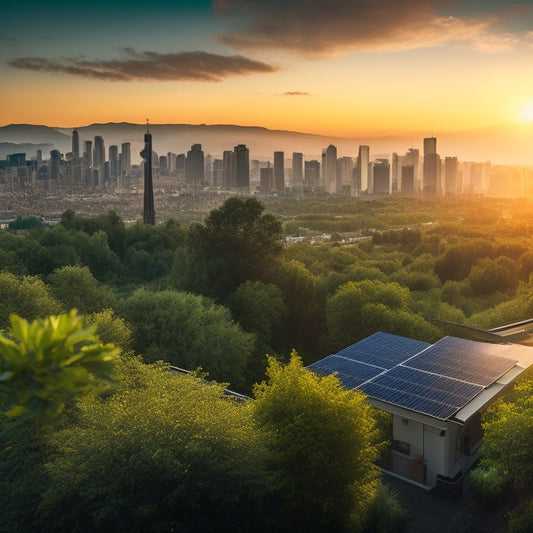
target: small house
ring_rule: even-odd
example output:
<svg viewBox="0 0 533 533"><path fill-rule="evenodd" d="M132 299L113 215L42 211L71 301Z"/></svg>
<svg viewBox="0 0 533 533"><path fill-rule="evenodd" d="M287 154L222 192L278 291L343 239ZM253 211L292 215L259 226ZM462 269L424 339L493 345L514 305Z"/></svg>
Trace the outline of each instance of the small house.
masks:
<svg viewBox="0 0 533 533"><path fill-rule="evenodd" d="M482 439L481 416L490 404L509 388L517 377L533 363L533 348L515 344L493 344L446 336L433 344L387 333L379 332L312 364L307 368L321 375L335 374L347 389L360 390L366 394L370 404L392 415L393 433L390 449L380 460L379 467L392 474L428 488L451 486L467 472L477 458Z"/></svg>

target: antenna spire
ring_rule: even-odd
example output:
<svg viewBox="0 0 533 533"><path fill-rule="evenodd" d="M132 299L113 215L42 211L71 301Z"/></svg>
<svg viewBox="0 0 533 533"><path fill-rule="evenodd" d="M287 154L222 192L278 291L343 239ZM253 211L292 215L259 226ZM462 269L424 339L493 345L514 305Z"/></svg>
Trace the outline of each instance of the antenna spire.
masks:
<svg viewBox="0 0 533 533"><path fill-rule="evenodd" d="M146 121L147 127L147 133L149 133L149 120L147 117Z"/></svg>

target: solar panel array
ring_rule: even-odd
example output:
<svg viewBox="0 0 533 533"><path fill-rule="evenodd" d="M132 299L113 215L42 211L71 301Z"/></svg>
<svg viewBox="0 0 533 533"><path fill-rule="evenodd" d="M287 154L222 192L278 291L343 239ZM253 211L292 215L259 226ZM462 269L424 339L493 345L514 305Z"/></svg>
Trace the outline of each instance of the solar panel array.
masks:
<svg viewBox="0 0 533 533"><path fill-rule="evenodd" d="M402 362L408 358L420 352L431 345L425 342L382 332L378 332L338 352L337 355L345 357L386 369L389 369Z"/></svg>
<svg viewBox="0 0 533 533"><path fill-rule="evenodd" d="M347 389L359 389L372 398L444 420L450 417L516 364L516 360L498 356L498 353L507 353L508 347L471 341L447 336L433 345L424 342L380 332L313 364L309 368L322 375L335 373Z"/></svg>
<svg viewBox="0 0 533 533"><path fill-rule="evenodd" d="M347 389L351 389L356 388L363 383L371 379L384 371L384 369L373 365L371 365L335 354L327 357L309 366L308 368L322 375L327 375L335 373L340 380Z"/></svg>
<svg viewBox="0 0 533 533"><path fill-rule="evenodd" d="M516 364L518 360L513 360L495 355L498 351L502 351L500 345L482 343L451 337L445 337L433 345L431 349L416 356L405 362L407 366L484 386L488 386Z"/></svg>

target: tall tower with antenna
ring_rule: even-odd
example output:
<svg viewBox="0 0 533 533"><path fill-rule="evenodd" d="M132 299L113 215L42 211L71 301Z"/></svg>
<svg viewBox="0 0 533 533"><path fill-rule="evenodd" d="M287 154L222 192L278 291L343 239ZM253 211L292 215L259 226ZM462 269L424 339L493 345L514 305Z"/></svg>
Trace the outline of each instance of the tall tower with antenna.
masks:
<svg viewBox="0 0 533 533"><path fill-rule="evenodd" d="M155 225L155 217L152 172L152 137L149 131L149 123L147 118L147 131L144 136L145 147L141 154L144 160L144 199L143 220L144 224Z"/></svg>

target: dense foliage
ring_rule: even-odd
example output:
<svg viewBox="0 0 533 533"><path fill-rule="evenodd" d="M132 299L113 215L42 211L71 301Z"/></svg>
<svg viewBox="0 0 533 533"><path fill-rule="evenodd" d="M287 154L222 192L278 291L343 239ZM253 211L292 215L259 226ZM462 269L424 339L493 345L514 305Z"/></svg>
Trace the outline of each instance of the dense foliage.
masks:
<svg viewBox="0 0 533 533"><path fill-rule="evenodd" d="M290 354L295 348L306 365L379 330L431 341L447 333L477 339L481 331L533 317L533 217L529 200L447 198L435 202L396 198L364 199L325 197L296 200L231 198L205 216L204 223L169 220L155 226L127 225L113 212L86 219L66 210L58 225L48 227L20 217L10 229L0 231L0 327L5 345L15 351L17 327L9 322L13 312L27 320L40 319L77 309L96 329L100 341L122 348L121 382L88 392L80 381L70 394L23 400L53 410L64 405L64 416L47 429L26 414L13 419L0 415L0 487L7 531L53 531L59 513L65 530L212 529L216 515L232 530L296 530L303 524L321 524L321 528L363 527L366 517L377 521L376 501L389 499L391 516L402 515L384 491L376 491L373 470L364 468L375 452L373 439L358 441L368 453L358 462L345 444L357 431L348 422L341 432L338 422L354 415L373 434L370 416L357 395L343 396L338 383L310 376ZM488 439L483 468L473 479L491 500L513 487L530 496L530 390L518 394L516 402L499 404L486 421ZM217 380L240 392L258 394L254 406L235 404L222 394L223 385L205 386L206 380ZM513 515L511 527L518 532L533 513L528 495ZM328 478L301 467L300 453L315 470L323 459L336 474ZM201 372L197 376L179 377L170 373L166 363ZM336 449L348 465L343 472L325 448ZM282 244L283 235L305 237L304 243ZM17 372L2 369L4 391ZM22 400L11 406L4 393L3 410L21 410ZM48 382L56 393L63 377ZM306 493L305 502L293 497L300 489ZM515 462L503 463L509 451ZM267 354L274 355L267 373ZM201 513L203 522L189 525ZM157 471L160 485L149 475ZM237 525L233 513L243 518Z"/></svg>

